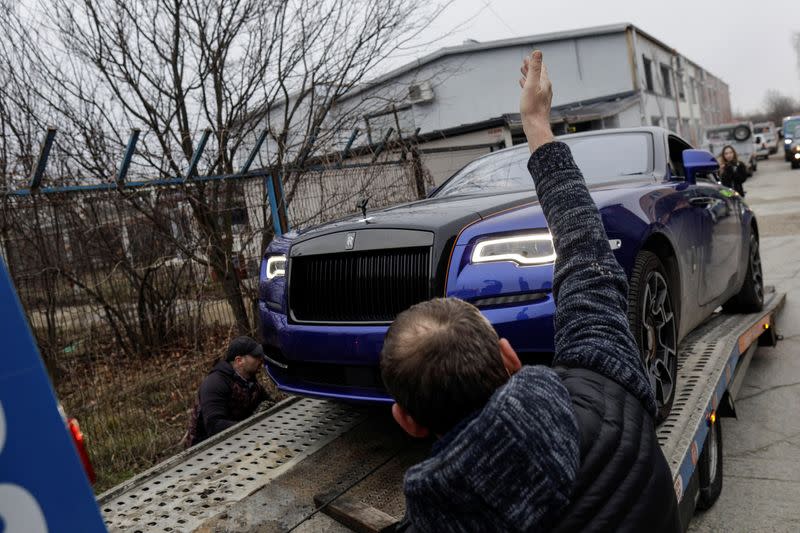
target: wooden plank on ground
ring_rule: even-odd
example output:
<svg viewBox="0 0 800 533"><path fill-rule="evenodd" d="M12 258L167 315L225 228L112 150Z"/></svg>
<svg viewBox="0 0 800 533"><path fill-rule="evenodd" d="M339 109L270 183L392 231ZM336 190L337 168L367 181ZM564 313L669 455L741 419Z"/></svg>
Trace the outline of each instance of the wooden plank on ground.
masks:
<svg viewBox="0 0 800 533"><path fill-rule="evenodd" d="M357 533L380 533L395 525L399 520L378 509L348 496L339 496L329 493L315 495L314 501L317 506L322 508L322 512Z"/></svg>

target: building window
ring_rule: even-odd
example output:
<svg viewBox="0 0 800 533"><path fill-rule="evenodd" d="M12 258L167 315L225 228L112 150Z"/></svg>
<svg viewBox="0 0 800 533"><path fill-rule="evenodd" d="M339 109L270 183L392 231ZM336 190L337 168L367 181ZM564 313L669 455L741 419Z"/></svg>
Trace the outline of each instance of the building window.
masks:
<svg viewBox="0 0 800 533"><path fill-rule="evenodd" d="M691 104L695 104L697 100L696 93L696 83L694 78L693 77L689 77L689 96L690 102Z"/></svg>
<svg viewBox="0 0 800 533"><path fill-rule="evenodd" d="M678 88L678 92L680 100L685 101L686 101L686 96L684 87L684 83L683 76L679 74L676 74L676 80Z"/></svg>
<svg viewBox="0 0 800 533"><path fill-rule="evenodd" d="M663 83L663 95L670 97L672 96L671 75L670 76L671 70L669 66L661 63L660 67L661 75Z"/></svg>
<svg viewBox="0 0 800 533"><path fill-rule="evenodd" d="M651 116L651 122L652 126L659 127L661 126L661 117L657 116Z"/></svg>
<svg viewBox="0 0 800 533"><path fill-rule="evenodd" d="M643 62L645 74L646 90L650 92L654 92L652 69L652 61L647 58L643 56Z"/></svg>
<svg viewBox="0 0 800 533"><path fill-rule="evenodd" d="M677 132L677 119L673 117L668 117L667 119L668 129L669 131L678 133Z"/></svg>

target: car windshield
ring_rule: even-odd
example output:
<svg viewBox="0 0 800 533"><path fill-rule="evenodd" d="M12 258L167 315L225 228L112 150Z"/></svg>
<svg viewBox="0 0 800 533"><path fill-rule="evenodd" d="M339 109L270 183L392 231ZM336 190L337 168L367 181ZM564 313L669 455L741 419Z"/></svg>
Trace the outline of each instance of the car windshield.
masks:
<svg viewBox="0 0 800 533"><path fill-rule="evenodd" d="M796 135L796 130L800 125L800 117L791 119L785 121L783 131L784 129L784 136L791 138L794 135Z"/></svg>
<svg viewBox="0 0 800 533"><path fill-rule="evenodd" d="M757 125L755 126L754 127L754 132L760 134L769 133L770 131L770 127L768 126L761 126Z"/></svg>
<svg viewBox="0 0 800 533"><path fill-rule="evenodd" d="M587 183L591 185L620 180L632 176L639 176L652 172L653 164L652 134L644 132L594 135L574 138L560 139L570 147L574 160L582 172ZM433 196L438 197L490 192L502 192L520 190L533 190L533 185L527 166L529 155L527 148L519 148L502 152L479 159L467 165L443 185Z"/></svg>

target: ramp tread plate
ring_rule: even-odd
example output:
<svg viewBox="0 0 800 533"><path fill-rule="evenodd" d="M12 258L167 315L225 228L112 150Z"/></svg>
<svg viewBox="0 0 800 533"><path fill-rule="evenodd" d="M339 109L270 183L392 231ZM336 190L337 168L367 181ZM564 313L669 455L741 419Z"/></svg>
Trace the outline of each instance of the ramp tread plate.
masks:
<svg viewBox="0 0 800 533"><path fill-rule="evenodd" d="M762 312L750 314L718 314L689 334L680 345L679 350L677 388L671 413L657 429L657 438L674 475L676 475L694 439L695 430L701 422L707 406L734 351L738 349L739 338L744 334L761 318L776 311L783 301L783 295L773 293L767 297Z"/></svg>
<svg viewBox="0 0 800 533"><path fill-rule="evenodd" d="M356 425L367 416L361 411L348 406L327 401L304 398L199 453L103 503L101 509L108 531L176 532L193 530L207 519L223 511L230 505L246 497Z"/></svg>

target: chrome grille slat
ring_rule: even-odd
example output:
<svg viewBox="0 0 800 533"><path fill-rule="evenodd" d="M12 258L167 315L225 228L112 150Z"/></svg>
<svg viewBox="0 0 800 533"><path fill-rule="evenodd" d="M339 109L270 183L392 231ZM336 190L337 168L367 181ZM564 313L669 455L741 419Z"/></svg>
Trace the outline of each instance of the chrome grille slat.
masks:
<svg viewBox="0 0 800 533"><path fill-rule="evenodd" d="M429 298L430 247L410 248L363 251L332 254L299 256L292 259L290 269L289 304L294 320L301 322L390 322L400 312L414 304Z"/></svg>

